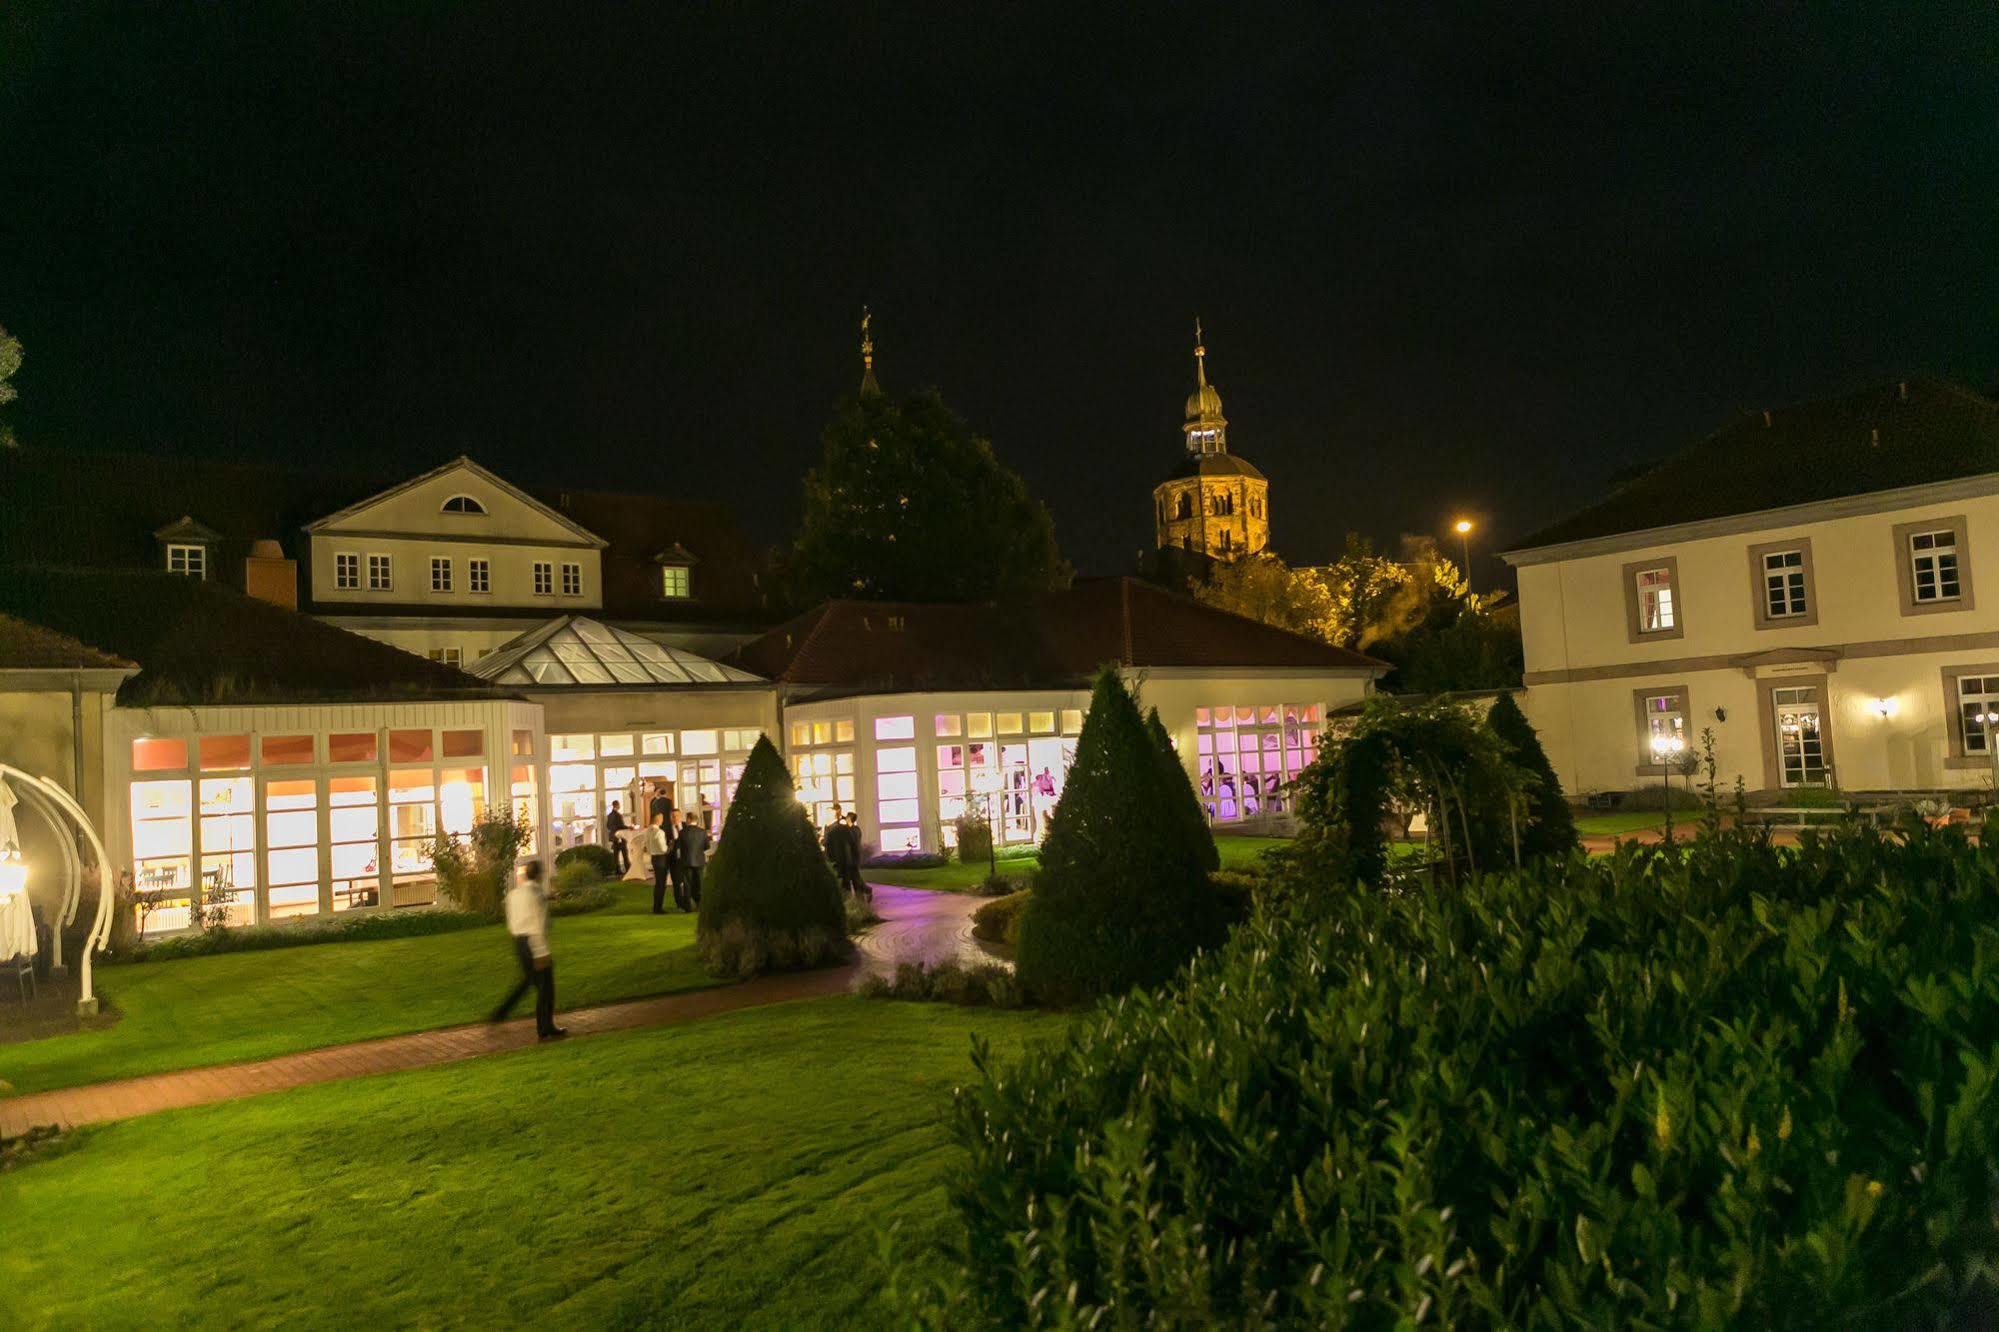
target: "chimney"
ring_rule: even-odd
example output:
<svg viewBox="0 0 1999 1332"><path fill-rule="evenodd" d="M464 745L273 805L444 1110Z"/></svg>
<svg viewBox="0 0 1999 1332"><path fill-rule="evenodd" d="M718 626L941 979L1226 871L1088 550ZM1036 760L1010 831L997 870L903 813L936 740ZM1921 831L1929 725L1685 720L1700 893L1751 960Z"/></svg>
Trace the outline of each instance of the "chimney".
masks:
<svg viewBox="0 0 1999 1332"><path fill-rule="evenodd" d="M1905 380L1900 382L1899 387L1899 400L1903 402L1907 402L1909 397L1908 390L1908 382Z"/></svg>
<svg viewBox="0 0 1999 1332"><path fill-rule="evenodd" d="M254 542L244 565L244 590L247 595L293 611L298 610L297 571L295 561L285 557L280 542L270 539L261 539Z"/></svg>

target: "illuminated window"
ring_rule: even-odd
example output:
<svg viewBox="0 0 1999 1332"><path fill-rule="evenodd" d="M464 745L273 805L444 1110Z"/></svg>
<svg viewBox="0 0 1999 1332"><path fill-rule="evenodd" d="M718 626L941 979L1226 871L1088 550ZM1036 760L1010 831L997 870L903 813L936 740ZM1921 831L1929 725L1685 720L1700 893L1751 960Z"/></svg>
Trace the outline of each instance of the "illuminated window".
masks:
<svg viewBox="0 0 1999 1332"><path fill-rule="evenodd" d="M315 742L312 734L296 735L268 735L260 737L261 761L266 766L294 766L312 764L315 756Z"/></svg>
<svg viewBox="0 0 1999 1332"><path fill-rule="evenodd" d="M682 731L680 737L682 755L712 755L719 752L719 736L717 731L712 729Z"/></svg>
<svg viewBox="0 0 1999 1332"><path fill-rule="evenodd" d="M1015 712L1001 712L996 715L996 728L999 735L1016 735L1022 733L1022 714Z"/></svg>
<svg viewBox="0 0 1999 1332"><path fill-rule="evenodd" d="M753 728L729 729L723 732L723 747L725 751L736 752L752 749L761 732Z"/></svg>
<svg viewBox="0 0 1999 1332"><path fill-rule="evenodd" d="M635 742L630 734L607 734L598 737L598 752L603 757L627 757L635 754Z"/></svg>
<svg viewBox="0 0 1999 1332"><path fill-rule="evenodd" d="M368 588L372 591L387 591L393 589L393 578L392 557L386 554L371 554L367 556L368 576Z"/></svg>
<svg viewBox="0 0 1999 1332"><path fill-rule="evenodd" d="M169 572L198 579L205 579L207 571L207 550L205 546L188 544L169 544L166 548L166 567Z"/></svg>
<svg viewBox="0 0 1999 1332"><path fill-rule="evenodd" d="M427 762L432 760L434 740L432 730L421 729L393 730L389 732L389 759L391 763Z"/></svg>
<svg viewBox="0 0 1999 1332"><path fill-rule="evenodd" d="M878 717L874 723L875 739L880 740L893 740L910 739L914 737L914 720L912 716Z"/></svg>
<svg viewBox="0 0 1999 1332"><path fill-rule="evenodd" d="M247 769L250 765L251 746L248 735L212 735L200 737L198 741L199 766L204 771Z"/></svg>
<svg viewBox="0 0 1999 1332"><path fill-rule="evenodd" d="M491 592L490 561L484 558L473 558L468 560L468 590L475 594L486 594Z"/></svg>
<svg viewBox="0 0 1999 1332"><path fill-rule="evenodd" d="M373 775L336 776L329 780L329 857L332 881L331 904L336 913L380 903L381 848L377 780Z"/></svg>
<svg viewBox="0 0 1999 1332"><path fill-rule="evenodd" d="M992 714L987 712L966 713L964 734L968 737L977 739L991 738L993 734L993 721Z"/></svg>
<svg viewBox="0 0 1999 1332"><path fill-rule="evenodd" d="M534 734L532 730L516 729L511 731L510 755L514 757L532 757L534 753Z"/></svg>
<svg viewBox="0 0 1999 1332"><path fill-rule="evenodd" d="M1644 774L1677 771L1675 766L1686 752L1689 740L1687 690L1683 687L1641 689L1637 694L1638 722L1638 770Z"/></svg>
<svg viewBox="0 0 1999 1332"><path fill-rule="evenodd" d="M855 731L853 719L837 719L834 725L834 739L836 743L853 743L855 736Z"/></svg>
<svg viewBox="0 0 1999 1332"><path fill-rule="evenodd" d="M432 557L430 561L430 584L433 593L450 593L453 589L453 572L451 559L447 557Z"/></svg>
<svg viewBox="0 0 1999 1332"><path fill-rule="evenodd" d="M1960 578L1957 534L1953 529L1945 528L1912 533L1909 538L1913 599L1919 603L1955 600L1960 596Z"/></svg>
<svg viewBox="0 0 1999 1332"><path fill-rule="evenodd" d="M445 759L483 757L484 731L477 729L448 729L442 732L442 755Z"/></svg>
<svg viewBox="0 0 1999 1332"><path fill-rule="evenodd" d="M1211 821L1225 823L1282 814L1290 808L1292 782L1316 759L1318 747L1317 705L1224 705L1195 709L1194 761L1198 798Z"/></svg>
<svg viewBox="0 0 1999 1332"><path fill-rule="evenodd" d="M201 895L205 925L209 910L219 907L229 926L253 924L258 883L255 826L254 781L249 776L202 779L198 791L200 805L198 833L201 856Z"/></svg>
<svg viewBox="0 0 1999 1332"><path fill-rule="evenodd" d="M936 714L934 721L934 734L940 737L960 736L963 732L961 715L956 714Z"/></svg>
<svg viewBox="0 0 1999 1332"><path fill-rule="evenodd" d="M176 771L185 770L189 765L189 743L182 739L142 738L132 743L132 767L134 772Z"/></svg>
<svg viewBox="0 0 1999 1332"><path fill-rule="evenodd" d="M391 843L390 856L392 874L401 882L427 877L432 873L431 846L437 834L437 794L433 770L426 768L390 771L388 793ZM413 894L397 889L396 905L420 905L426 894Z"/></svg>
<svg viewBox="0 0 1999 1332"><path fill-rule="evenodd" d="M641 735L641 753L648 755L669 755L675 752L675 735L669 731L664 733L647 733Z"/></svg>
<svg viewBox="0 0 1999 1332"><path fill-rule="evenodd" d="M595 755L595 736L588 734L556 734L548 737L550 760L557 762L594 759Z"/></svg>
<svg viewBox="0 0 1999 1332"><path fill-rule="evenodd" d="M536 595L553 595L553 563L537 561L532 564L533 590Z"/></svg>
<svg viewBox="0 0 1999 1332"><path fill-rule="evenodd" d="M457 667L462 665L462 647L442 647L428 650L426 654L428 659L437 663Z"/></svg>
<svg viewBox="0 0 1999 1332"><path fill-rule="evenodd" d="M790 730L791 738L791 744L795 747L804 747L811 744L811 724L802 721L792 723Z"/></svg>
<svg viewBox="0 0 1999 1332"><path fill-rule="evenodd" d="M1999 675L1961 676L1956 681L1958 697L1958 720L1962 750L1967 755L1991 755L1994 737L1999 737Z"/></svg>
<svg viewBox="0 0 1999 1332"><path fill-rule="evenodd" d="M1083 712L1079 709L1064 709L1061 713L1061 729L1063 734L1068 735L1079 734L1083 724Z"/></svg>
<svg viewBox="0 0 1999 1332"><path fill-rule="evenodd" d="M335 558L335 587L339 590L358 590L360 586L360 556L354 553L336 553Z"/></svg>
<svg viewBox="0 0 1999 1332"><path fill-rule="evenodd" d="M132 782L129 787L135 902L139 931L149 933L185 929L193 923L189 898L193 841L191 784L187 779Z"/></svg>
<svg viewBox="0 0 1999 1332"><path fill-rule="evenodd" d="M373 732L357 733L335 733L328 736L328 762L335 763L376 762L378 751L378 735Z"/></svg>
<svg viewBox="0 0 1999 1332"><path fill-rule="evenodd" d="M318 783L313 779L289 779L266 783L264 814L266 856L268 916L274 920L320 913L319 887L320 853Z"/></svg>
<svg viewBox="0 0 1999 1332"><path fill-rule="evenodd" d="M1028 714L1028 729L1031 733L1040 735L1053 734L1056 728L1054 711L1035 711Z"/></svg>
<svg viewBox="0 0 1999 1332"><path fill-rule="evenodd" d="M685 566L663 566L661 570L661 594L664 599L688 599L691 595L691 582L690 569Z"/></svg>

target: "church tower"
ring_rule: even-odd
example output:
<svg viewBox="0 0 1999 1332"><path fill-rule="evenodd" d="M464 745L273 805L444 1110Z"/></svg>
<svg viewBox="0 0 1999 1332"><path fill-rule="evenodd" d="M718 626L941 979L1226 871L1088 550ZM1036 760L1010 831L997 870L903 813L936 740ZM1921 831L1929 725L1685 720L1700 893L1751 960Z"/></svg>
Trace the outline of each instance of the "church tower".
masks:
<svg viewBox="0 0 1999 1332"><path fill-rule="evenodd" d="M1157 545L1225 561L1268 548L1268 481L1256 467L1227 451L1227 423L1218 391L1208 382L1200 323L1197 319L1195 353L1197 388L1186 400L1183 428L1186 456L1154 490Z"/></svg>

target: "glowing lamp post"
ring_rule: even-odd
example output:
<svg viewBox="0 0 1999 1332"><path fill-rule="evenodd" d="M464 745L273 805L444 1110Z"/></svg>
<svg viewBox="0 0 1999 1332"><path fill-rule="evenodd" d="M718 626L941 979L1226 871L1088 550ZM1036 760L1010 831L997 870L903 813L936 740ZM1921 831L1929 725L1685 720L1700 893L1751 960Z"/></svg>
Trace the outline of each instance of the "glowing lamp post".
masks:
<svg viewBox="0 0 1999 1332"><path fill-rule="evenodd" d="M1469 584L1471 576L1469 557L1469 536L1474 528L1473 522L1466 518L1460 518L1455 522L1453 530L1461 537L1461 551L1463 562L1463 574Z"/></svg>
<svg viewBox="0 0 1999 1332"><path fill-rule="evenodd" d="M985 820L988 826L989 877L996 877L996 845L997 835L993 810L994 799L1001 790L1001 774L994 768L980 768L973 771L971 785L975 794L979 796Z"/></svg>
<svg viewBox="0 0 1999 1332"><path fill-rule="evenodd" d="M1665 813L1664 832L1667 841L1672 840L1673 830L1671 807L1671 776L1686 748L1686 741L1679 734L1655 733L1650 739L1650 746L1655 762L1660 768L1662 775L1663 808Z"/></svg>

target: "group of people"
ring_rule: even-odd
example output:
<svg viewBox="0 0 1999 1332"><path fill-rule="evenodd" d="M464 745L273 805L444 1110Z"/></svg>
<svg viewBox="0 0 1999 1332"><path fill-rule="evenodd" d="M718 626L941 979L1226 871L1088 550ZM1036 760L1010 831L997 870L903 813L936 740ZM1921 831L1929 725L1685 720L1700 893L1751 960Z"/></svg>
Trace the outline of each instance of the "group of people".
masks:
<svg viewBox="0 0 1999 1332"><path fill-rule="evenodd" d="M630 842L636 841L640 852L648 858L653 884L653 914L663 914L668 891L681 911L692 912L700 905L702 880L711 838L701 821L674 808L670 798L663 794L652 797L647 826L635 838L626 836L630 830L618 802L612 801L605 820L607 838L617 857L621 873L629 873L632 854Z"/></svg>
<svg viewBox="0 0 1999 1332"><path fill-rule="evenodd" d="M823 849L838 878L841 890L863 900L872 900L872 890L861 877L862 845L858 813L844 813L835 804L830 822L822 834Z"/></svg>

